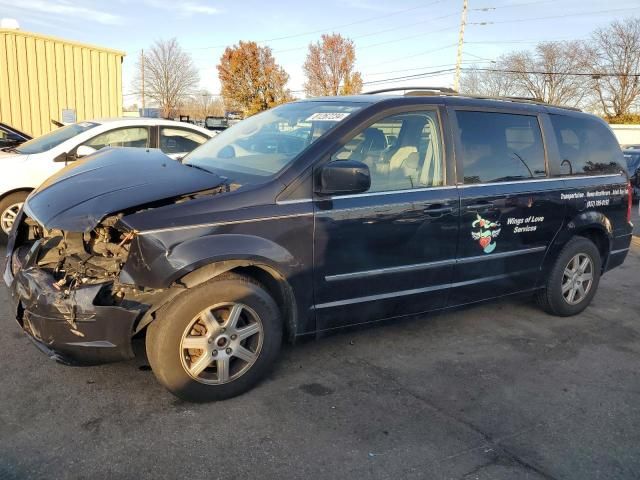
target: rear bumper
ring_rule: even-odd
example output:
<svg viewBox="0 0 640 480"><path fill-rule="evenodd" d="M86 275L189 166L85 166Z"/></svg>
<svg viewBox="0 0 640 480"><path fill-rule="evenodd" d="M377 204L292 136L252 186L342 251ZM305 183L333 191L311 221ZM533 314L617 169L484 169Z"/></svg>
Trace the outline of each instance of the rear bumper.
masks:
<svg viewBox="0 0 640 480"><path fill-rule="evenodd" d="M604 271L608 271L623 264L629 251L632 238L633 227L630 223L627 229L621 234L612 239L610 252L608 256Z"/></svg>
<svg viewBox="0 0 640 480"><path fill-rule="evenodd" d="M131 308L120 306L107 306L95 305L101 288L108 287L109 283L83 286L74 290L67 295L53 287L54 279L47 272L31 267L20 270L13 277L7 264L4 277L9 286L16 319L22 329L34 342L39 349L55 360L69 364L97 364L129 359L134 357L131 345L131 339L135 322L143 312L139 305Z"/></svg>

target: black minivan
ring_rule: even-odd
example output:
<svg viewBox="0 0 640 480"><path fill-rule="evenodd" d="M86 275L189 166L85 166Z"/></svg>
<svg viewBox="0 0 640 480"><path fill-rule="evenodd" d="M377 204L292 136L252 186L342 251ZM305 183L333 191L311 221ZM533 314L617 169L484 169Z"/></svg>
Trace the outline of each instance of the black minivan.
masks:
<svg viewBox="0 0 640 480"><path fill-rule="evenodd" d="M526 100L470 98L433 89L401 95L364 95L295 101L254 116L227 129L177 163L155 150L107 149L69 165L31 194L15 224L8 246L4 280L11 290L20 326L45 353L65 363L96 363L133 358L131 338L145 332L148 359L157 379L175 395L197 401L228 398L250 389L275 361L283 338L290 340L353 325L422 313L530 291L549 314L572 315L581 312L592 300L602 274L623 263L631 244L630 189L622 152L608 126L596 116Z"/></svg>

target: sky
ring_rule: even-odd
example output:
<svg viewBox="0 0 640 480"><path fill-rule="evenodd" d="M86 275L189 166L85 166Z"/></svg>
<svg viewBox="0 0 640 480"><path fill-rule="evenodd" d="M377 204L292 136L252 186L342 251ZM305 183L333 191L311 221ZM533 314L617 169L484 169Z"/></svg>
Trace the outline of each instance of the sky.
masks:
<svg viewBox="0 0 640 480"><path fill-rule="evenodd" d="M339 33L353 40L356 47L356 69L362 73L365 91L380 88L410 86L452 86L461 15L463 0L331 0L303 2L290 0L137 0L84 1L76 0L0 0L0 17L17 19L21 29L124 51L123 86L125 106L136 102L137 98L130 94L138 56L141 49L150 47L155 40L176 38L184 50L191 54L200 75L200 87L216 94L220 88L216 67L224 48L241 40L252 40L271 48L277 61L290 75L288 87L299 97L303 96L304 75L302 69L309 43L317 41L323 33ZM640 0L468 0L469 7L464 40L463 65L490 66L491 60L506 52L531 48L541 41L587 39L593 30L628 16L640 16ZM427 78L403 79L397 78L425 72L441 72Z"/></svg>

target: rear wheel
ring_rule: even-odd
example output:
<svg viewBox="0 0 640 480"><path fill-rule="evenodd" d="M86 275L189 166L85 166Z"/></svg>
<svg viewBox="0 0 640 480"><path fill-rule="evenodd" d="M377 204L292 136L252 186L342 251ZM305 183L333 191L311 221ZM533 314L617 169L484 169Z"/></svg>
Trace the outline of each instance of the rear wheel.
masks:
<svg viewBox="0 0 640 480"><path fill-rule="evenodd" d="M248 390L264 377L277 356L281 344L282 332L282 323L276 303L262 285L250 278L233 274L226 274L182 294L161 312L157 320L150 325L146 342L149 361L156 377L170 391L181 398L192 401L220 400L238 395Z"/></svg>
<svg viewBox="0 0 640 480"><path fill-rule="evenodd" d="M538 293L538 302L549 313L561 316L570 316L581 312L588 306L596 292L599 282L601 267L601 259L599 251L593 242L583 237L575 237L564 247L553 266L544 289Z"/></svg>
<svg viewBox="0 0 640 480"><path fill-rule="evenodd" d="M16 219L20 209L24 203L28 195L28 192L18 192L8 195L0 200L0 243L6 243L12 227Z"/></svg>

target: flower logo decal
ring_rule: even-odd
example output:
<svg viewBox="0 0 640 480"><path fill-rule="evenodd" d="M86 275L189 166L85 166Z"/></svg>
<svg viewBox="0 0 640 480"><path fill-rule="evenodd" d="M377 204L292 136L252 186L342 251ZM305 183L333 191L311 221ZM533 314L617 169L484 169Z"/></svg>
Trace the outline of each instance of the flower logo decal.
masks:
<svg viewBox="0 0 640 480"><path fill-rule="evenodd" d="M481 248L483 249L484 253L490 253L494 251L497 245L494 239L497 238L500 233L501 229L500 223L488 221L477 214L476 220L472 222L472 228L478 230L472 230L471 235L473 239L478 241Z"/></svg>

